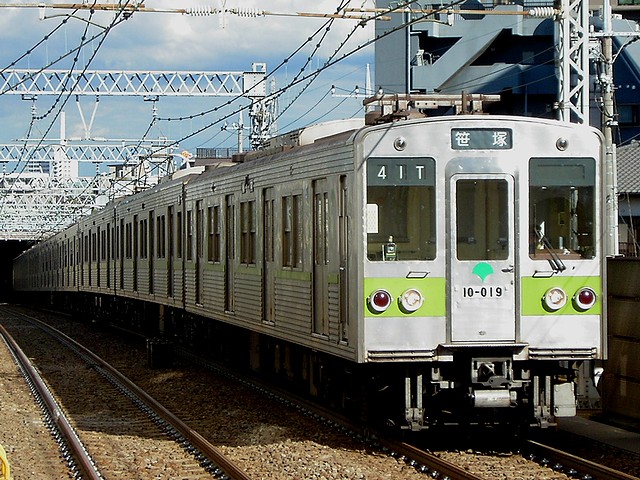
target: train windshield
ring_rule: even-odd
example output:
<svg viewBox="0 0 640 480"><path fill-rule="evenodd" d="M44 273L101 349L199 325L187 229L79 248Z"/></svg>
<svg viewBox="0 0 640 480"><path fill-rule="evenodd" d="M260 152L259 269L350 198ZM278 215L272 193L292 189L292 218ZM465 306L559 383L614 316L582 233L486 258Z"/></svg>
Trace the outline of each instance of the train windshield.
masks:
<svg viewBox="0 0 640 480"><path fill-rule="evenodd" d="M458 260L505 260L509 258L510 247L509 242L509 203L508 182L503 179L481 179L475 178L467 180L457 180L456 185L456 255Z"/></svg>
<svg viewBox="0 0 640 480"><path fill-rule="evenodd" d="M594 231L595 223L595 160L590 158L534 158L530 160L529 225L529 254L532 259L548 259L550 255L557 254L560 259L590 259L595 257Z"/></svg>
<svg viewBox="0 0 640 480"><path fill-rule="evenodd" d="M431 158L368 158L367 163L367 193L366 216L367 240L367 258L372 261L433 260L436 254L435 171L435 160Z"/></svg>

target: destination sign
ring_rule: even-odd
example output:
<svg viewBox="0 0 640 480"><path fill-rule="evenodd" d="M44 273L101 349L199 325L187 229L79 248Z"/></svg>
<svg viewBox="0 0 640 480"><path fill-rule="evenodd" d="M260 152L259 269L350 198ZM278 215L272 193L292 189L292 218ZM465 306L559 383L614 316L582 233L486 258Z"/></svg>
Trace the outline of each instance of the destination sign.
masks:
<svg viewBox="0 0 640 480"><path fill-rule="evenodd" d="M512 129L495 129L474 128L470 129L451 129L451 145L453 150L508 150L512 148Z"/></svg>
<svg viewBox="0 0 640 480"><path fill-rule="evenodd" d="M383 157L367 159L367 175L368 185L375 186L396 186L400 185L413 186L431 186L435 185L435 162L433 158Z"/></svg>

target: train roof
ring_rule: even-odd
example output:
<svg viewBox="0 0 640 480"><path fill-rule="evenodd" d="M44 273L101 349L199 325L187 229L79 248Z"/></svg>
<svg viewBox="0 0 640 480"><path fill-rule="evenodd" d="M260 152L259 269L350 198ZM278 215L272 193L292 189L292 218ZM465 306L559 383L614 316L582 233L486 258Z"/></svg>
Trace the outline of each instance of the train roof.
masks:
<svg viewBox="0 0 640 480"><path fill-rule="evenodd" d="M326 122L303 127L284 134L279 135L268 140L264 148L254 151L247 152L241 157L241 161L249 161L291 149L310 145L323 140L334 139L338 136L347 135L366 126L363 118L352 118Z"/></svg>
<svg viewBox="0 0 640 480"><path fill-rule="evenodd" d="M294 147L308 145L320 139L333 136L348 131L352 131L361 128L365 125L364 118L352 118L326 122L303 127L295 130L272 138L268 140L265 150L284 147Z"/></svg>

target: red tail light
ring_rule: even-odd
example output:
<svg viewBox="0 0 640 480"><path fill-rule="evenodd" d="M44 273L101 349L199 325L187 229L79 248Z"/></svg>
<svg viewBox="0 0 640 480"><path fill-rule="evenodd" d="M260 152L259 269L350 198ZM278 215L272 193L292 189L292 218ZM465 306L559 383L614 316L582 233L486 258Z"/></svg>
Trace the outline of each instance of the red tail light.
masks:
<svg viewBox="0 0 640 480"><path fill-rule="evenodd" d="M370 307L373 311L377 313L381 313L385 311L390 306L392 302L392 298L389 292L383 289L379 289L370 294L368 298L368 302Z"/></svg>
<svg viewBox="0 0 640 480"><path fill-rule="evenodd" d="M593 289L588 287L584 287L577 291L573 299L576 308L580 310L585 311L591 308L596 304L597 296Z"/></svg>

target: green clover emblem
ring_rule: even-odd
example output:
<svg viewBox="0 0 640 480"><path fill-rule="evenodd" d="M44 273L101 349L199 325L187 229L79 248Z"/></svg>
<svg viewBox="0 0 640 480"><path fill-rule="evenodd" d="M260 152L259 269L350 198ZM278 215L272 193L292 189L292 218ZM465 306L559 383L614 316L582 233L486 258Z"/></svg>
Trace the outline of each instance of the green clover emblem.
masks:
<svg viewBox="0 0 640 480"><path fill-rule="evenodd" d="M476 275L481 279L483 283L488 276L494 273L493 267L489 264L485 262L478 263L473 269L472 273Z"/></svg>

